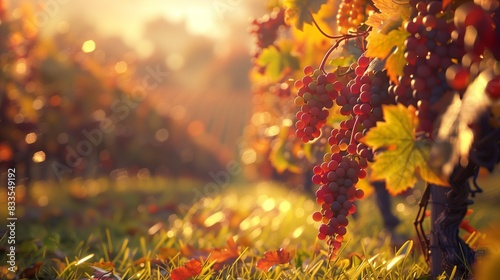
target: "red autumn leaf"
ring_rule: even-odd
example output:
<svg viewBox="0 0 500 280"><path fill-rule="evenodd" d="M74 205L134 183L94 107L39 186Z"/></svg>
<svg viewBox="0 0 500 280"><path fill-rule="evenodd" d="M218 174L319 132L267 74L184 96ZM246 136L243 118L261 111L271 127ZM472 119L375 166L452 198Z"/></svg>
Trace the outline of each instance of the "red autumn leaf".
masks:
<svg viewBox="0 0 500 280"><path fill-rule="evenodd" d="M172 280L185 280L198 275L201 273L202 269L202 265L200 261L192 259L192 260L188 261L184 266L173 269L170 273L170 276Z"/></svg>
<svg viewBox="0 0 500 280"><path fill-rule="evenodd" d="M469 220L462 220L459 227L470 233L472 233L477 231L474 227L470 225Z"/></svg>
<svg viewBox="0 0 500 280"><path fill-rule="evenodd" d="M294 252L295 251L288 251L284 248L280 248L280 249L273 251L268 251L264 253L264 257L262 258L258 261L256 267L264 271L268 271L272 266L279 264L284 264L289 263L289 262L293 256Z"/></svg>
<svg viewBox="0 0 500 280"><path fill-rule="evenodd" d="M110 270L114 268L115 267L114 263L110 262L94 262L92 265L92 266L100 268L104 270Z"/></svg>
<svg viewBox="0 0 500 280"><path fill-rule="evenodd" d="M23 278L35 278L39 271L42 265L42 262L39 261L37 262L23 270L20 275L22 279Z"/></svg>
<svg viewBox="0 0 500 280"><path fill-rule="evenodd" d="M214 249L210 254L208 260L209 263L215 261L213 268L216 271L220 270L226 265L230 265L234 263L239 256L239 252L238 247L233 238L231 237L227 239L227 247L220 249Z"/></svg>

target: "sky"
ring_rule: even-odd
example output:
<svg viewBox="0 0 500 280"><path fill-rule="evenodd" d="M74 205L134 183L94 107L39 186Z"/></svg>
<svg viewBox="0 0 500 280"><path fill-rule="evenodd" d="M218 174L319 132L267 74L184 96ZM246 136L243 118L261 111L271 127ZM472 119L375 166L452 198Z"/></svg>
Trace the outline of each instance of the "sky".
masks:
<svg viewBox="0 0 500 280"><path fill-rule="evenodd" d="M37 4L40 8L37 12L40 29L45 32L51 32L57 29L57 25L62 21L69 18L79 17L91 23L95 23L95 29L103 35L118 35L129 45L140 48L141 38L145 23L153 19L161 17L174 23L185 22L186 29L190 34L185 35L202 35L220 42L234 43L234 35L245 40L249 39L246 28L249 24L251 17L261 16L265 1L221 0L185 0L181 1L171 0L88 0L84 1L70 0L30 0L25 2ZM24 2L11 1L11 6Z"/></svg>

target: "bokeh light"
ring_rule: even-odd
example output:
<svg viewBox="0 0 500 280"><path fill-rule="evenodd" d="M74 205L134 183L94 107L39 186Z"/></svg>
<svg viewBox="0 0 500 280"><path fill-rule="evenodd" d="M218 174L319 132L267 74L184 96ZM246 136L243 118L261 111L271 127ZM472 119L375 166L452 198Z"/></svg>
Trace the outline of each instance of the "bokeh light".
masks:
<svg viewBox="0 0 500 280"><path fill-rule="evenodd" d="M94 51L96 47L96 45L94 41L92 40L87 40L82 44L82 48L81 48L84 53L89 53Z"/></svg>
<svg viewBox="0 0 500 280"><path fill-rule="evenodd" d="M120 61L115 64L115 71L120 74L123 73L125 73L127 70L127 63L124 61Z"/></svg>

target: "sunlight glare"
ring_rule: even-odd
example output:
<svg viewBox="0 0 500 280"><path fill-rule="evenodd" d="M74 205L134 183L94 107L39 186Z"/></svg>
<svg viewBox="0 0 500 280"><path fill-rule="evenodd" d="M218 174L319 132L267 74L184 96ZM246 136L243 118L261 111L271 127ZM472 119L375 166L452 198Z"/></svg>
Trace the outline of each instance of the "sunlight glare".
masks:
<svg viewBox="0 0 500 280"><path fill-rule="evenodd" d="M125 73L127 70L128 66L126 62L124 61L120 61L115 64L115 70L118 74Z"/></svg>
<svg viewBox="0 0 500 280"><path fill-rule="evenodd" d="M33 109L38 110L40 110L45 104L45 103L42 97L39 97L34 100L32 105Z"/></svg>
<svg viewBox="0 0 500 280"><path fill-rule="evenodd" d="M19 59L16 65L15 70L18 74L22 75L26 73L27 69L27 67L26 63L24 59Z"/></svg>
<svg viewBox="0 0 500 280"><path fill-rule="evenodd" d="M271 211L275 206L275 202L273 198L269 198L263 202L262 205L263 210L267 212L267 211Z"/></svg>
<svg viewBox="0 0 500 280"><path fill-rule="evenodd" d="M299 227L293 231L292 236L293 238L297 238L301 236L304 231L304 227L302 226Z"/></svg>
<svg viewBox="0 0 500 280"><path fill-rule="evenodd" d="M275 125L272 126L265 129L265 134L267 137L271 137L275 136L279 134L280 130L279 126Z"/></svg>
<svg viewBox="0 0 500 280"><path fill-rule="evenodd" d="M94 51L96 47L95 42L92 40L88 40L84 42L82 46L82 51L85 53L89 53Z"/></svg>
<svg viewBox="0 0 500 280"><path fill-rule="evenodd" d="M405 208L405 204L402 203L398 203L396 208L398 212L404 212Z"/></svg>
<svg viewBox="0 0 500 280"><path fill-rule="evenodd" d="M46 157L45 153L43 151L40 151L36 152L33 156L32 160L36 163L40 163L45 161Z"/></svg>
<svg viewBox="0 0 500 280"><path fill-rule="evenodd" d="M257 154L255 150L250 148L246 149L245 149L242 154L241 157L242 162L246 164L251 164L255 162L257 158Z"/></svg>
<svg viewBox="0 0 500 280"><path fill-rule="evenodd" d="M25 138L25 142L28 144L32 144L36 142L37 140L37 135L35 133L31 132L32 133L28 133Z"/></svg>
<svg viewBox="0 0 500 280"><path fill-rule="evenodd" d="M148 234L153 235L159 231L160 229L164 227L164 224L161 222L159 222L155 224L148 229Z"/></svg>
<svg viewBox="0 0 500 280"><path fill-rule="evenodd" d="M219 211L210 216L205 220L204 224L206 227L210 227L222 221L225 217L225 215L220 211Z"/></svg>
<svg viewBox="0 0 500 280"><path fill-rule="evenodd" d="M290 202L286 201L284 201L280 203L279 210L284 213L288 212L291 208L291 206Z"/></svg>
<svg viewBox="0 0 500 280"><path fill-rule="evenodd" d="M92 258L93 256L94 258L94 254L91 254L79 260L75 265L76 266L77 266Z"/></svg>

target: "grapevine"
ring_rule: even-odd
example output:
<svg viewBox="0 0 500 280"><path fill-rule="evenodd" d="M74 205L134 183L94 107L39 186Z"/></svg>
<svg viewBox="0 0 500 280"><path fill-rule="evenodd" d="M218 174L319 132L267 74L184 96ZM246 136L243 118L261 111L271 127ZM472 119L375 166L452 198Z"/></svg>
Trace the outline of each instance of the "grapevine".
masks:
<svg viewBox="0 0 500 280"><path fill-rule="evenodd" d="M500 56L499 5L497 1L464 1L458 2L421 0L399 1L380 0L368 1L345 0L340 2L335 14L324 14L332 11L333 2L321 1L300 6L293 1L284 1L285 15L296 15L288 21L288 34L273 40L291 40L308 23L331 42L330 48L324 49L309 43L307 37L298 36L298 51L291 50L290 54L298 59L299 64L285 70L286 76L295 82L295 94L290 94L297 111L295 115L295 136L305 146L327 137L326 146L318 152L323 156L308 158L313 172L312 182L317 185L316 200L320 207L311 217L319 223L318 238L326 241L334 257L340 250L349 222L349 216L356 211L355 200L364 197L363 190L356 187L359 180L384 181L389 192L395 195L415 185L416 180L422 180L434 187L451 186L446 203L447 207L438 220L447 222L447 226L437 230L438 243L445 256L443 268L449 272L455 265L463 277L471 273L466 268L475 258L463 260L465 267L450 256L455 253L450 247L465 247L464 242L458 236L458 225L468 204L469 185L465 181L476 175L481 165L491 171L499 160L498 132L499 122L495 110L500 90ZM312 52L325 54L319 59L306 59L300 56ZM339 33L329 34L321 28L329 25L336 26ZM320 18L335 18L335 22L318 22ZM496 151L492 156L484 152L488 148ZM463 169L469 170L458 177L456 173ZM461 194L461 199L453 199L455 194ZM331 132L324 136L325 126ZM432 271L433 276L438 275L441 271ZM452 219L449 213L457 213Z"/></svg>

